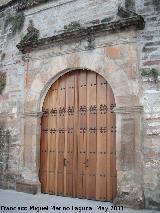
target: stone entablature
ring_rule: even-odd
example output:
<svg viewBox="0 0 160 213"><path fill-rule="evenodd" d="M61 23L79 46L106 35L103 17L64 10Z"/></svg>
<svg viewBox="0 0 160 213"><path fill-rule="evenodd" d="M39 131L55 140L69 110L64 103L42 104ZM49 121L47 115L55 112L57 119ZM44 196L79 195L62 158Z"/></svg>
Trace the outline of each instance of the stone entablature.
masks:
<svg viewBox="0 0 160 213"><path fill-rule="evenodd" d="M1 0L0 5L0 9L4 9L5 8L14 5L12 4L17 4L17 7L19 11L21 10L28 9L34 6L36 6L40 4L49 2L50 1L54 1L52 0L26 0L28 1L24 0Z"/></svg>
<svg viewBox="0 0 160 213"><path fill-rule="evenodd" d="M17 7L19 11L22 10L27 9L40 4L42 3L46 3L50 1L54 1L52 0L33 0L35 1L31 0L26 0L28 1L24 0L1 0L0 5L0 10L13 5L13 4L17 4L18 5Z"/></svg>
<svg viewBox="0 0 160 213"><path fill-rule="evenodd" d="M50 46L50 44L54 43L63 43L70 42L79 41L87 39L88 43L88 48L90 49L94 48L92 43L95 38L98 34L107 33L105 34L111 33L122 32L120 31L126 30L130 28L133 28L141 30L144 29L145 23L143 17L135 13L126 10L122 8L119 8L118 13L118 15L123 16L118 21L114 21L103 23L101 22L98 24L93 25L88 27L78 26L78 29L65 30L61 33L58 34L51 37L50 37L39 39L39 33L37 29L35 29L33 25L28 27L28 32L27 34L21 41L17 46L17 47L22 53L26 53L32 51L33 49L40 48L45 48L46 46Z"/></svg>
<svg viewBox="0 0 160 213"><path fill-rule="evenodd" d="M16 4L18 5L18 9L19 11L22 10L28 9L38 5L43 4L54 0L26 0L28 1L24 0L1 0L0 5L0 9L2 9L8 6L12 6L10 5ZM123 4L128 9L132 9L132 11L135 7L135 3L134 0L124 0L122 1L123 0L119 1L119 4Z"/></svg>

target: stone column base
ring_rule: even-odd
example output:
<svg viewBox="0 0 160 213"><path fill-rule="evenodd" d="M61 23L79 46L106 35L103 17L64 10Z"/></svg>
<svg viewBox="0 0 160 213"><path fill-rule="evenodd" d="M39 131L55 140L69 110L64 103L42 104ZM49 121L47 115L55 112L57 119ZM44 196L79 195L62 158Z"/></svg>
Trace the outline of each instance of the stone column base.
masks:
<svg viewBox="0 0 160 213"><path fill-rule="evenodd" d="M145 208L144 195L143 190L138 188L134 188L133 190L129 191L123 191L119 192L116 198L113 203L116 205L125 207L135 209L143 209Z"/></svg>
<svg viewBox="0 0 160 213"><path fill-rule="evenodd" d="M21 192L29 193L30 194L34 194L41 193L41 184L39 183L28 183L24 182L26 183L22 182L17 182L16 185L16 191Z"/></svg>
<svg viewBox="0 0 160 213"><path fill-rule="evenodd" d="M0 189L8 189L8 185L7 182L1 181L0 182Z"/></svg>

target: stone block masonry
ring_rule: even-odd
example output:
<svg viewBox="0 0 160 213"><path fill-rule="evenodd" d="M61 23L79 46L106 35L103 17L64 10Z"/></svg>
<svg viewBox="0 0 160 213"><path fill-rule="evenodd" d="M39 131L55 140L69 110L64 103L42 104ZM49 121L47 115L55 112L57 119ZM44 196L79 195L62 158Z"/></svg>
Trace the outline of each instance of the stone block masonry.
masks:
<svg viewBox="0 0 160 213"><path fill-rule="evenodd" d="M150 208L160 208L160 202L159 204L160 196L160 169L160 144L156 142L160 141L160 99L159 101L160 93L159 88L160 85L159 78L155 79L153 75L147 75L148 70L154 69L158 77L160 74L160 16L159 18L160 10L160 1L154 0L148 0L140 1L136 1L136 11L143 16L146 22L145 30L139 31L138 42L139 42L140 70L147 73L142 78L142 102L144 106L144 154L144 193L146 205Z"/></svg>

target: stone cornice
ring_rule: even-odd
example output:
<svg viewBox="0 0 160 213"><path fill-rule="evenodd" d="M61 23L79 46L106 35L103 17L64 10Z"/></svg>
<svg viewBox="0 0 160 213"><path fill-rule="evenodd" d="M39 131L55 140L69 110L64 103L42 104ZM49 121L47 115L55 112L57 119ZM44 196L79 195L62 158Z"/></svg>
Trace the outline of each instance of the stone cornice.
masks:
<svg viewBox="0 0 160 213"><path fill-rule="evenodd" d="M20 11L21 10L28 9L35 6L42 4L44 4L48 2L52 1L54 0L33 0L35 1L31 0L20 0L18 4L18 10Z"/></svg>
<svg viewBox="0 0 160 213"><path fill-rule="evenodd" d="M29 32L27 34L17 46L18 49L23 53L31 52L33 50L38 48L42 48L51 44L56 43L66 43L78 41L82 40L87 39L89 48L92 48L92 40L97 36L103 33L114 33L129 29L130 28L138 29L140 30L144 28L145 24L143 17L139 15L135 15L135 16L124 18L122 18L117 21L113 21L90 26L85 28L81 27L79 29L71 30L67 30L60 33L51 37L47 37L45 38L39 39L35 33L36 32L37 34L38 30L37 32L33 26L33 33Z"/></svg>
<svg viewBox="0 0 160 213"><path fill-rule="evenodd" d="M17 2L19 0L9 0L11 1L7 1L0 5L0 10L2 10L6 8L7 7L11 6Z"/></svg>
<svg viewBox="0 0 160 213"><path fill-rule="evenodd" d="M19 11L31 8L35 6L39 5L43 3L46 3L54 0L33 0L35 1L31 0L11 0L5 3L0 6L0 10L2 10L10 6L15 5L16 5L18 11Z"/></svg>

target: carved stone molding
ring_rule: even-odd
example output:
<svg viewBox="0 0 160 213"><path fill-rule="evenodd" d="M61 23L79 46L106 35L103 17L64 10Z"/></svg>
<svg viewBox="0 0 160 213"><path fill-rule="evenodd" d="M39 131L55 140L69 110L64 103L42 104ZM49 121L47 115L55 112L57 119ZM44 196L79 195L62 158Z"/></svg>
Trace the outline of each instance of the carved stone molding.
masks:
<svg viewBox="0 0 160 213"><path fill-rule="evenodd" d="M33 0L35 1L31 0L6 0L0 3L0 10L1 10L5 8L13 5L17 5L17 10L19 11L31 8L32 7L36 6L40 4L52 1L54 0Z"/></svg>
<svg viewBox="0 0 160 213"><path fill-rule="evenodd" d="M119 8L118 6L118 11L117 15L121 17L122 18L134 17L135 15L135 17L140 16L138 14L134 12L124 8L120 6Z"/></svg>
<svg viewBox="0 0 160 213"><path fill-rule="evenodd" d="M22 114L21 115L22 118L29 117L41 118L43 114L43 112L25 112Z"/></svg>
<svg viewBox="0 0 160 213"><path fill-rule="evenodd" d="M127 29L131 27L137 29L143 29L145 25L145 23L143 17L134 13L135 14L131 16L126 18L122 18L116 21L107 22L105 23L101 23L87 27L83 27L78 29L74 29L69 31L65 31L65 29L63 32L53 36L40 39L38 39L39 31L37 30L33 27L33 32L28 32L27 34L22 41L18 44L17 43L17 48L23 53L31 52L32 50L40 48L45 48L43 47L49 46L54 43L67 43L79 41L87 39L88 43L88 49L93 48L92 42L94 38L102 34L103 33L104 34L120 32Z"/></svg>
<svg viewBox="0 0 160 213"><path fill-rule="evenodd" d="M32 20L30 20L27 30L27 33L21 41L17 46L19 48L23 46L32 46L32 45L37 43L39 38L39 30L38 30L35 28Z"/></svg>
<svg viewBox="0 0 160 213"><path fill-rule="evenodd" d="M126 114L134 112L142 112L143 110L143 106L135 106L131 107L115 107L113 111L116 113L122 113ZM37 117L41 118L43 114L43 112L35 112L29 111L31 112L25 112L21 114L21 117Z"/></svg>
<svg viewBox="0 0 160 213"><path fill-rule="evenodd" d="M135 106L131 107L118 107L114 108L114 112L116 113L125 114L129 114L135 112L143 112L143 106Z"/></svg>

